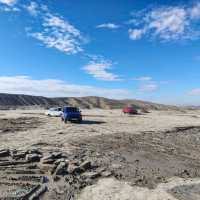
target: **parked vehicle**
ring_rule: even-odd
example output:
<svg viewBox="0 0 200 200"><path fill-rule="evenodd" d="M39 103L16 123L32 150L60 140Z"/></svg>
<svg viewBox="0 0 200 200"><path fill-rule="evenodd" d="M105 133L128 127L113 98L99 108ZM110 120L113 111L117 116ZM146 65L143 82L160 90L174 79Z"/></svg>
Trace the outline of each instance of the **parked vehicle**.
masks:
<svg viewBox="0 0 200 200"><path fill-rule="evenodd" d="M62 108L60 107L56 107L58 108L51 108L47 111L44 113L48 116L57 117L60 117L62 114Z"/></svg>
<svg viewBox="0 0 200 200"><path fill-rule="evenodd" d="M138 111L132 107L126 107L124 108L123 108L122 112L125 114L138 114Z"/></svg>
<svg viewBox="0 0 200 200"><path fill-rule="evenodd" d="M79 123L83 122L82 121L82 115L80 110L76 107L64 107L63 110L61 117L62 121L64 121L66 123L69 121L77 121Z"/></svg>

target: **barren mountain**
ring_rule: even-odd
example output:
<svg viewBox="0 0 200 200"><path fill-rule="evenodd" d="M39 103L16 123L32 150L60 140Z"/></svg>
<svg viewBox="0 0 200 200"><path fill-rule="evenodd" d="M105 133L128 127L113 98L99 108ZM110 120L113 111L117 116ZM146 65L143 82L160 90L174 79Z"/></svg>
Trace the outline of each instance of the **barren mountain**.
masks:
<svg viewBox="0 0 200 200"><path fill-rule="evenodd" d="M11 108L24 107L28 107L37 106L46 108L54 106L77 106L81 108L87 108L91 109L92 108L111 109L122 108L125 106L133 106L137 108L143 108L157 110L161 110L178 109L178 107L148 102L137 100L121 100L111 99L100 97L91 96L85 97L74 97L50 98L39 96L24 95L12 94L7 94L1 93L0 96L0 108L2 109Z"/></svg>

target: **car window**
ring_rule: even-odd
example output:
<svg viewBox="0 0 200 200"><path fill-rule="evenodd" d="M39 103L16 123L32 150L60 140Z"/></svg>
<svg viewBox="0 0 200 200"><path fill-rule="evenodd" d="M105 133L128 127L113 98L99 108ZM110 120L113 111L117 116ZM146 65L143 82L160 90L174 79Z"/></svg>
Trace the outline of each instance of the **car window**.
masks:
<svg viewBox="0 0 200 200"><path fill-rule="evenodd" d="M78 108L74 107L68 107L64 109L66 113L67 112L78 112L80 110Z"/></svg>

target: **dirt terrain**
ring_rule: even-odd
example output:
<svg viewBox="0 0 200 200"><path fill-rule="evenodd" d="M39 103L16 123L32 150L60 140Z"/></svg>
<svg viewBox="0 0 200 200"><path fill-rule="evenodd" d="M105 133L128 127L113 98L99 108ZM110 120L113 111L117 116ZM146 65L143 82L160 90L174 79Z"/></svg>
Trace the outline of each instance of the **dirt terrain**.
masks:
<svg viewBox="0 0 200 200"><path fill-rule="evenodd" d="M0 111L0 199L47 199L73 199L84 200L88 199L123 200L127 199L134 200L195 200L200 199L200 111L151 111L150 113L130 116L124 115L118 110L102 110L95 109L91 110L83 110L84 119L82 124L71 123L65 124L58 118L46 117L43 110L30 110Z"/></svg>

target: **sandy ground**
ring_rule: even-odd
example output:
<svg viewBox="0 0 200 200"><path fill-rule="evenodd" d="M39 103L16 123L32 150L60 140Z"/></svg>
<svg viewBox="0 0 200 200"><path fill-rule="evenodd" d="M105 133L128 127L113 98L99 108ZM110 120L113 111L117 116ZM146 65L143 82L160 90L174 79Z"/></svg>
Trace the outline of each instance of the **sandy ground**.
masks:
<svg viewBox="0 0 200 200"><path fill-rule="evenodd" d="M100 177L90 184L86 184L83 188L79 189L75 199L84 200L88 199L123 200L129 199L138 200L195 200L200 199L200 126L200 111L152 111L152 113L130 116L123 115L120 110L99 110L83 110L84 119L82 124L71 123L65 124L58 118L46 117L43 110L28 110L0 111L0 149L10 149L25 150L33 148L37 148L45 153L54 151L58 151L66 153L72 153L78 157L90 160L101 168L104 168L113 174L108 178ZM44 196L44 199L56 199L48 195L48 198Z"/></svg>
<svg viewBox="0 0 200 200"><path fill-rule="evenodd" d="M83 110L83 115L85 115L83 124L67 124L61 123L60 118L50 118L43 115L44 111L35 111L16 110L12 111L0 111L0 119L25 118L33 118L37 117L42 124L38 125L36 129L29 128L25 131L21 131L15 132L10 129L9 134L1 134L0 143L1 147L26 148L37 144L42 142L48 144L52 148L57 148L57 146L66 150L68 147L70 140L78 140L87 136L96 136L104 134L108 135L113 134L120 133L135 134L139 134L146 131L152 131L157 132L171 129L175 127L188 126L196 126L200 125L200 112L191 112L193 111L182 113L183 112L165 111L161 112L157 111L154 111L148 114L131 116L124 116L120 110ZM26 122L21 124L22 127L26 126ZM32 126L36 126L35 121L33 121ZM14 124L14 129L16 126Z"/></svg>

